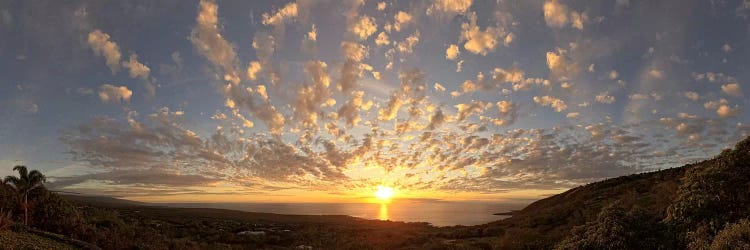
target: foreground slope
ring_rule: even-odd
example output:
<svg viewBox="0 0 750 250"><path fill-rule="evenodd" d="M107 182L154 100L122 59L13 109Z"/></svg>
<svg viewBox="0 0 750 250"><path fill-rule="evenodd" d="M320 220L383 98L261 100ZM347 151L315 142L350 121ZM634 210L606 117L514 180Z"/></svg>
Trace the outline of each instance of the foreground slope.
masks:
<svg viewBox="0 0 750 250"><path fill-rule="evenodd" d="M563 193L540 200L515 213L511 218L475 227L459 230L453 236L461 238L481 238L495 248L506 249L549 249L553 248L568 249L703 249L708 248L727 249L743 246L750 250L750 230L742 231L747 228L745 219L750 216L750 136L730 150L725 150L715 158L677 168L614 178L575 188ZM725 248L725 244L736 244Z"/></svg>

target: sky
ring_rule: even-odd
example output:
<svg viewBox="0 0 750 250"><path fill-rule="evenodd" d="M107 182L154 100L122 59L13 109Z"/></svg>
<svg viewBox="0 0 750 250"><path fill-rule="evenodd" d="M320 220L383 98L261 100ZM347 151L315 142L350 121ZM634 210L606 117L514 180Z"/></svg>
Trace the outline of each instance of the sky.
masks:
<svg viewBox="0 0 750 250"><path fill-rule="evenodd" d="M535 0L463 0L367 1L363 0L233 1L18 1L0 0L0 167L0 175L14 174L10 168L21 163L48 175L48 189L145 201L170 202L356 202L369 199L378 186L394 187L399 199L460 200L533 200L606 178L674 167L706 159L750 135L748 105L750 1L625 0L603 1Z"/></svg>

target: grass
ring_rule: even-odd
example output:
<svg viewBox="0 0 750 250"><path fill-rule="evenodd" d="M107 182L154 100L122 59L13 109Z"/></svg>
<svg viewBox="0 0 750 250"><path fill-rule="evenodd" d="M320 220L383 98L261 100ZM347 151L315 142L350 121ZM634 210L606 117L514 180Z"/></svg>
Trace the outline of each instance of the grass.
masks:
<svg viewBox="0 0 750 250"><path fill-rule="evenodd" d="M78 248L54 240L43 237L27 232L18 232L7 230L3 231L0 231L0 244L1 248L6 249L29 250L72 250Z"/></svg>

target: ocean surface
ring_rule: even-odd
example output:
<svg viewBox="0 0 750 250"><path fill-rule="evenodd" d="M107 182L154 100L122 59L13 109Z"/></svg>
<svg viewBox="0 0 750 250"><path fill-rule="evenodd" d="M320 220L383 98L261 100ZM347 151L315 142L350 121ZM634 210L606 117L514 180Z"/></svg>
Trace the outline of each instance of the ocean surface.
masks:
<svg viewBox="0 0 750 250"><path fill-rule="evenodd" d="M466 202L425 201L417 202L394 202L386 204L372 203L171 203L159 204L171 207L196 208L217 208L243 211L282 214L309 215L346 215L368 219L373 219L412 222L427 222L436 226L471 225L477 225L509 217L507 216L492 215L496 213L517 210L525 207L529 203L512 203Z"/></svg>

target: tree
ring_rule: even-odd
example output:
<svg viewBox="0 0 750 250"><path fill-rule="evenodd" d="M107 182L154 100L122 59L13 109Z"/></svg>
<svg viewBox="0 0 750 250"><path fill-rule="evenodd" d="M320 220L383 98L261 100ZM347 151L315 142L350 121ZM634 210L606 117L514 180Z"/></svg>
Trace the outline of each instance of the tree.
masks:
<svg viewBox="0 0 750 250"><path fill-rule="evenodd" d="M23 196L24 220L24 224L28 226L28 210L29 206L28 197L29 192L38 188L43 187L43 184L46 180L45 176L40 172L36 170L28 171L27 167L19 165L14 167L13 170L19 172L19 176L6 176L3 180L3 184L7 185L14 189L18 194Z"/></svg>

